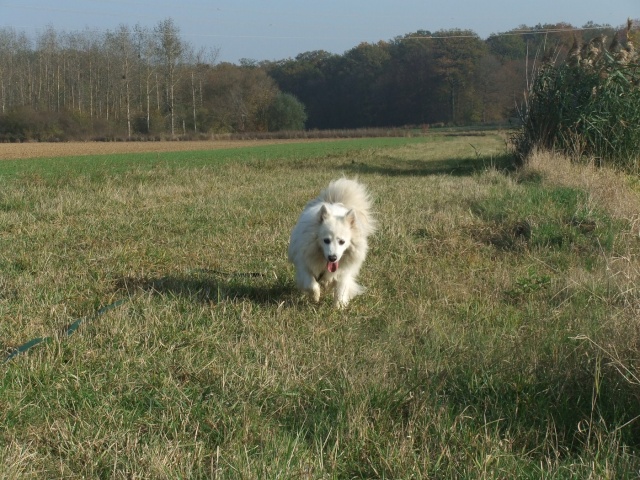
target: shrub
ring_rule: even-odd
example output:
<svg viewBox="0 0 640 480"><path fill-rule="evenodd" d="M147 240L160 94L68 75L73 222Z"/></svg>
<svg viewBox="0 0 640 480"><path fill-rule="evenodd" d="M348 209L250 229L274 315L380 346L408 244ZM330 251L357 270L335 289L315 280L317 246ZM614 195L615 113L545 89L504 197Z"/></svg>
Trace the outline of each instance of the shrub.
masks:
<svg viewBox="0 0 640 480"><path fill-rule="evenodd" d="M60 130L58 115L48 112L40 112L27 107L21 107L9 111L8 113L0 115L0 140L12 142L35 141L44 141L59 140L63 132Z"/></svg>
<svg viewBox="0 0 640 480"><path fill-rule="evenodd" d="M633 171L638 171L640 135L640 67L637 53L628 35L630 24L621 44L616 36L607 48L604 37L598 37L581 46L576 40L564 64L547 63L539 69L530 89L522 115L523 128L514 137L516 149L521 158L525 158L536 147L559 151L573 158L584 158L595 159L598 164L607 163Z"/></svg>
<svg viewBox="0 0 640 480"><path fill-rule="evenodd" d="M304 129L307 116L304 105L293 95L285 93L280 93L274 99L267 109L267 118L269 131L279 131L290 130L295 131Z"/></svg>

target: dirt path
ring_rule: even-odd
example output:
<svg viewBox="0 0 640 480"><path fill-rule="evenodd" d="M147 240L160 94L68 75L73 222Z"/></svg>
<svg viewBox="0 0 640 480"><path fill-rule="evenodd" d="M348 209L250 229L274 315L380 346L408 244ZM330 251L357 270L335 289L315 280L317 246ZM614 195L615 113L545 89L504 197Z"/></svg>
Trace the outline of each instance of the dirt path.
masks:
<svg viewBox="0 0 640 480"><path fill-rule="evenodd" d="M217 140L215 141L178 141L172 142L168 141L150 142L97 142L33 143L0 143L0 160L71 156L147 152L165 152L221 149L245 147L273 144L306 142L314 140Z"/></svg>

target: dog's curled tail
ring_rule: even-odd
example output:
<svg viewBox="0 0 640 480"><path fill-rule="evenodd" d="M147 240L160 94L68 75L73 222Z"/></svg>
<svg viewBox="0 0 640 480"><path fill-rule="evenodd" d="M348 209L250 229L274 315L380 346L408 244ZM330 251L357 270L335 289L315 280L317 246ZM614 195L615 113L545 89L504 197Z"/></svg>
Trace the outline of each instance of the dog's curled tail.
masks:
<svg viewBox="0 0 640 480"><path fill-rule="evenodd" d="M355 180L345 178L341 178L331 182L326 189L321 192L319 197L322 201L330 203L342 203L346 208L355 210L359 228L364 235L367 236L375 232L377 225L372 213L372 199L370 194L365 186Z"/></svg>

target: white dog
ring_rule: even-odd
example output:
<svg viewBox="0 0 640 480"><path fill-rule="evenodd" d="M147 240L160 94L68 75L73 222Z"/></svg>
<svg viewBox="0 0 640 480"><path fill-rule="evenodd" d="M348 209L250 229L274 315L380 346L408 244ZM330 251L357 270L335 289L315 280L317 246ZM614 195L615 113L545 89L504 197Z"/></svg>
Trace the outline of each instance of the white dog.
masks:
<svg viewBox="0 0 640 480"><path fill-rule="evenodd" d="M375 231L375 223L371 213L371 198L365 187L356 181L343 178L334 181L314 199L307 204L292 232L288 252L288 259L295 265L297 286L308 293L315 302L319 301L322 287L333 289L335 307L344 308L353 297L365 290L356 282L356 278L365 259L368 248L367 237Z"/></svg>

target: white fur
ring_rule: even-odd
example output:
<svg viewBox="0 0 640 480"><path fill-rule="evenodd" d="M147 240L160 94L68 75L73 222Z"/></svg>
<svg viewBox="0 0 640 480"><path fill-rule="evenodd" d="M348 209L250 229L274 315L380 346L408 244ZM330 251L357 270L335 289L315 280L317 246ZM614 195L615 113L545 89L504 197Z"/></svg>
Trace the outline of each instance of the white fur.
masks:
<svg viewBox="0 0 640 480"><path fill-rule="evenodd" d="M297 287L308 293L315 302L319 301L322 287L333 289L334 303L339 309L345 307L353 297L365 290L355 280L365 259L368 248L367 238L375 231L375 223L371 213L371 199L365 187L356 181L343 178L334 181L314 199L307 204L292 232L288 252L288 259L295 265ZM333 271L329 268L330 264L337 265L337 269Z"/></svg>

